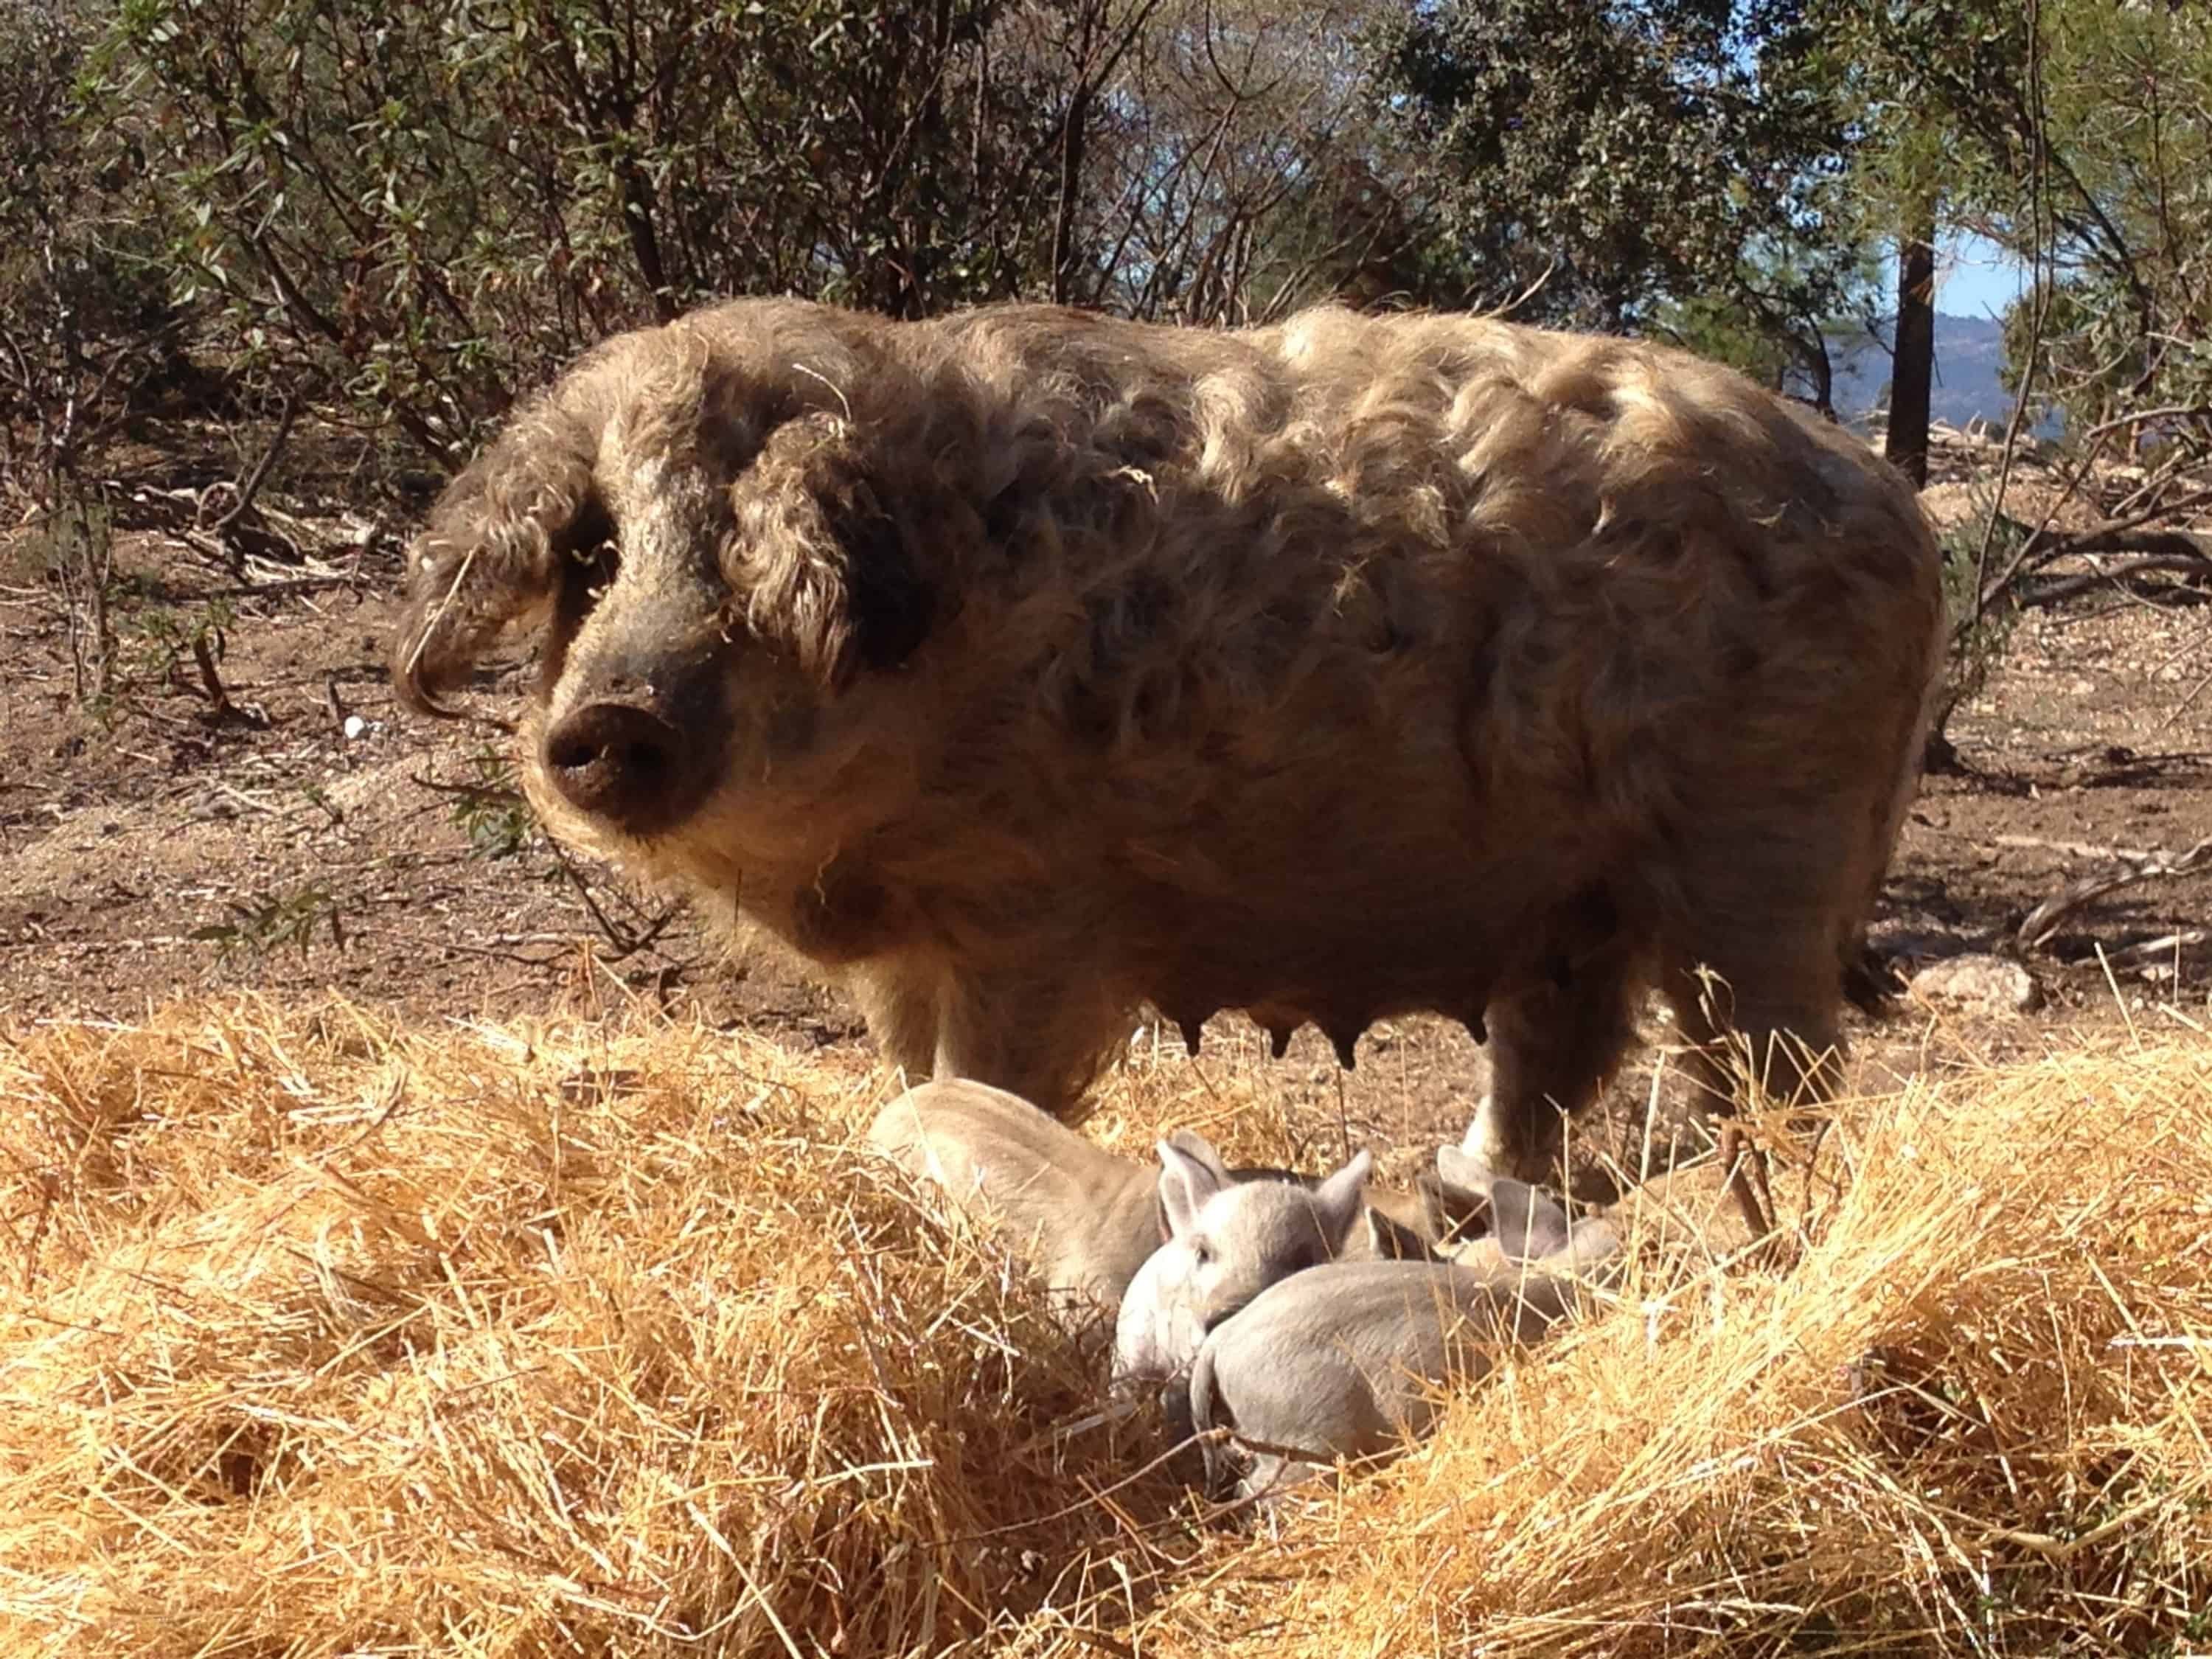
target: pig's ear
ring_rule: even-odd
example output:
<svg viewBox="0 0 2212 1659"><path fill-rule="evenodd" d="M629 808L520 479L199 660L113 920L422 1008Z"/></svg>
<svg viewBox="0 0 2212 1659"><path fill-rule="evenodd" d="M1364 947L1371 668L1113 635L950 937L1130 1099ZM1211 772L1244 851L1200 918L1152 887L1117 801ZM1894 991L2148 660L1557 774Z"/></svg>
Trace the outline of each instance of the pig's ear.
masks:
<svg viewBox="0 0 2212 1659"><path fill-rule="evenodd" d="M1447 1182L1437 1170L1419 1171L1414 1181L1415 1190L1423 1206L1425 1218L1432 1238L1438 1243L1460 1243L1486 1230L1490 1211L1487 1198L1468 1193Z"/></svg>
<svg viewBox="0 0 2212 1659"><path fill-rule="evenodd" d="M1232 1179L1209 1144L1193 1133L1159 1141L1156 1148L1162 1165L1158 1190L1160 1201L1171 1237L1181 1237L1194 1230L1198 1212L1210 1199L1232 1184Z"/></svg>
<svg viewBox="0 0 2212 1659"><path fill-rule="evenodd" d="M725 560L726 576L752 633L792 651L805 671L828 690L843 690L863 672L886 672L906 663L940 619L941 599L933 578L932 550L949 537L981 536L980 526L951 492L927 473L927 457L915 457L913 477L893 476L900 445L887 439L867 444L850 420L818 410L777 427L732 492L736 528Z"/></svg>
<svg viewBox="0 0 2212 1659"><path fill-rule="evenodd" d="M1481 1160L1453 1146L1440 1146L1437 1151L1434 1171L1439 1207L1452 1234L1462 1242L1500 1231L1498 1188L1505 1181Z"/></svg>
<svg viewBox="0 0 2212 1659"><path fill-rule="evenodd" d="M572 557L589 556L612 530L593 487L599 432L579 406L586 386L573 377L539 396L514 417L494 442L446 488L409 553L404 595L388 662L399 699L419 712L443 714L435 694L458 682L505 629L544 619L562 591Z"/></svg>
<svg viewBox="0 0 2212 1659"><path fill-rule="evenodd" d="M1425 1261L1439 1259L1423 1235L1376 1208L1367 1207L1364 1212L1370 1243L1376 1260Z"/></svg>
<svg viewBox="0 0 2212 1659"><path fill-rule="evenodd" d="M1314 1210L1332 1256L1340 1253L1364 1208L1364 1188L1372 1170L1372 1155L1364 1147L1341 1169L1330 1175L1312 1191Z"/></svg>
<svg viewBox="0 0 2212 1659"><path fill-rule="evenodd" d="M1491 1194L1495 1241L1509 1261L1537 1261L1566 1249L1571 1239L1569 1219L1563 1206L1537 1188L1512 1178L1496 1177Z"/></svg>
<svg viewBox="0 0 2212 1659"><path fill-rule="evenodd" d="M1166 1137L1168 1142L1181 1148L1193 1156L1215 1167L1226 1168L1218 1154L1206 1138L1194 1130L1177 1127Z"/></svg>

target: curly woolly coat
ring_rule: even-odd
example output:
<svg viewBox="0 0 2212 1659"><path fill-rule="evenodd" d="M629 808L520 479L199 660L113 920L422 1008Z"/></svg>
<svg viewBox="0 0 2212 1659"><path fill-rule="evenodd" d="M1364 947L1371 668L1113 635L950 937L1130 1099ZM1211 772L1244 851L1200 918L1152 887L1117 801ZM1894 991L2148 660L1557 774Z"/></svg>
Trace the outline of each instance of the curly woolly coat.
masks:
<svg viewBox="0 0 2212 1659"><path fill-rule="evenodd" d="M1498 1168L1530 1172L1628 1042L1632 993L1661 985L1693 1035L1711 1032L1698 969L1727 982L1721 1009L1754 1042L1785 1028L1818 1050L1834 1042L1840 984L1911 795L1943 635L1938 553L1909 487L1861 444L1725 370L1656 346L1451 315L1361 316L1328 307L1253 331L1186 330L1024 304L901 324L794 301L742 301L605 342L531 403L447 491L415 548L393 667L403 694L425 708L510 625L544 623L544 667L525 732L532 798L550 823L647 877L715 894L849 984L886 1053L914 1075L964 1075L1015 1091L1070 1118L1146 1000L1193 1032L1216 1009L1241 1006L1278 1033L1316 1021L1343 1052L1374 1018L1434 1009L1489 1027L1494 1085L1486 1121ZM589 793L567 781L560 744L613 708L679 736L649 778Z"/></svg>

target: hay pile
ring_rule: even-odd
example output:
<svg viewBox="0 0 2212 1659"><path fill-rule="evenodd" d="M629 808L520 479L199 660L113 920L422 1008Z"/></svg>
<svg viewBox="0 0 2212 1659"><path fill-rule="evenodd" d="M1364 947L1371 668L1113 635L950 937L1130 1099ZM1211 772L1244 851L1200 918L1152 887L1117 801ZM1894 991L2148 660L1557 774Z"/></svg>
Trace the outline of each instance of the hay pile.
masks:
<svg viewBox="0 0 2212 1659"><path fill-rule="evenodd" d="M1153 1458L1147 1422L1054 1434L1097 1405L1091 1359L1054 1330L1031 1285L873 1174L852 1139L890 1090L864 1062L680 1028L399 1029L340 1003L290 1016L250 1000L174 1008L141 1028L65 1026L0 1032L0 1649L9 1655L1248 1653L1908 1651L2203 1650L2212 1638L2212 1039L2083 1054L1850 1107L1829 1154L1854 1173L1786 1279L1713 1261L1657 1196L1635 1208L1639 1265L1618 1307L1497 1377L1449 1416L1433 1447L1261 1524L1209 1515ZM1161 1123L1200 1122L1234 1158L1282 1155L1288 1130L1254 1076L1172 1062L1123 1074L1088 1133L1139 1148Z"/></svg>

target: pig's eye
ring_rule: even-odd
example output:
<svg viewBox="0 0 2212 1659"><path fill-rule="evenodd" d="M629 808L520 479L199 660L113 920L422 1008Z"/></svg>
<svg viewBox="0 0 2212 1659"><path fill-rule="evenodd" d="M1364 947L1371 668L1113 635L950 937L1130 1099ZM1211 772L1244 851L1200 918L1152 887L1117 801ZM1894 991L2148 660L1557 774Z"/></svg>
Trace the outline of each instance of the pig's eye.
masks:
<svg viewBox="0 0 2212 1659"><path fill-rule="evenodd" d="M617 573L619 561L617 547L611 539L587 549L580 548L573 552L569 580L580 583L589 601L595 603L612 584Z"/></svg>
<svg viewBox="0 0 2212 1659"><path fill-rule="evenodd" d="M610 515L595 501L586 502L562 538L568 557L562 575L580 611L588 611L616 579L619 562L615 526Z"/></svg>

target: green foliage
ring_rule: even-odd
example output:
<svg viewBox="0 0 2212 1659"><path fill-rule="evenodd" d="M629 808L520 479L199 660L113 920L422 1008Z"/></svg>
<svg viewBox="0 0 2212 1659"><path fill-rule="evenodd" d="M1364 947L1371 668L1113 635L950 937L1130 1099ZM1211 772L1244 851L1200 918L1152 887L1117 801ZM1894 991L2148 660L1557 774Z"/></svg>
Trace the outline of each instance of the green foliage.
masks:
<svg viewBox="0 0 2212 1659"><path fill-rule="evenodd" d="M1416 163L1415 186L1493 304L1542 281L1529 314L1612 329L1655 319L1669 301L1675 326L1712 338L1718 307L1734 313L1768 342L1817 356L1820 323L1851 297L1865 263L1837 197L1853 141L1852 115L1820 37L1795 5L1665 0L1601 8L1562 0L1455 0L1413 13L1392 40L1385 82Z"/></svg>
<svg viewBox="0 0 2212 1659"><path fill-rule="evenodd" d="M1917 203L1932 197L1947 222L1982 209L2017 174L2033 142L2034 121L2027 85L2027 11L2021 0L1897 0L1876 5L1863 0L1808 0L1805 21L1829 42L1838 86L1856 114L1861 141L1855 149L1853 186L1871 220L1898 223Z"/></svg>
<svg viewBox="0 0 2212 1659"><path fill-rule="evenodd" d="M512 759L503 752L483 748L471 758L477 781L460 789L452 810L451 821L465 833L474 857L491 861L514 857L526 848L535 830L535 822L516 783Z"/></svg>
<svg viewBox="0 0 2212 1659"><path fill-rule="evenodd" d="M729 293L801 291L906 313L1007 290L1031 223L1010 211L1050 157L1034 153L1034 122L982 119L1013 94L978 82L975 48L999 0L942 0L850 9L820 0L764 0L678 6L666 0L511 0L466 11L409 0L373 8L305 0L123 0L97 64L96 95L112 108L135 110L172 265L185 294L220 306L227 334L261 361L313 376L364 409L382 409L433 453L453 454L517 392L599 337Z"/></svg>
<svg viewBox="0 0 2212 1659"><path fill-rule="evenodd" d="M2039 408L2062 410L2076 432L2152 407L2179 410L2157 424L2156 441L2203 459L2212 447L2212 289L2203 252L2212 241L2212 19L2203 7L2118 8L2071 0L2045 3L2044 88L2052 161L2045 181L2049 230L2058 268L2046 282L2036 397ZM2037 305L2031 294L2007 318L2009 367L2015 379L2027 358ZM2015 246L2033 246L2034 229L2026 200L2014 201L1997 228Z"/></svg>
<svg viewBox="0 0 2212 1659"><path fill-rule="evenodd" d="M1876 308L1875 251L1913 208L2026 246L2045 234L2063 254L2041 376L2052 403L2088 423L2149 399L2193 407L2212 394L2203 246L2212 239L2212 17L2205 9L2041 0L2042 93L2030 87L2026 12L2014 0L1442 0L1414 8L1344 0L1287 11L1248 0L506 0L461 9L419 0L0 0L0 98L18 118L0 138L0 389L11 482L52 477L161 398L230 389L279 389L406 438L449 466L524 392L605 335L730 294L800 293L906 316L1014 295L1192 322L1261 319L1313 299L1493 307L1523 298L1531 319L1661 333L1817 404L1827 395L1831 326ZM2027 211L2040 143L2048 215Z"/></svg>
<svg viewBox="0 0 2212 1659"><path fill-rule="evenodd" d="M1645 324L1650 332L1714 362L1725 363L1768 387L1832 413L1839 355L1856 349L1865 339L1865 326L1860 316L1813 314L1800 325L1778 326L1773 316L1726 294L1705 294L1655 302ZM1836 258L1830 275L1839 298L1855 303L1863 313L1875 305L1876 263L1869 249L1860 247L1855 259ZM1773 269L1756 255L1749 255L1741 269L1741 285L1771 294L1813 286L1795 270Z"/></svg>
<svg viewBox="0 0 2212 1659"><path fill-rule="evenodd" d="M2007 385L2016 390L2033 346L2038 308L2044 313L2032 414L2061 410L2077 432L2147 408L2199 409L2212 400L2212 288L2202 252L2212 238L2212 14L2201 5L2112 5L2108 0L2039 0L2035 72L2031 76L2027 9L2016 0L1931 0L1872 8L1855 0L1820 0L1866 114L1855 186L1873 210L1900 217L1913 201L1934 200L1942 222L1972 227L2045 270L2038 291L2016 304L2007 319ZM2168 419L2160 437L2201 456L2212 436L2202 415Z"/></svg>
<svg viewBox="0 0 2212 1659"><path fill-rule="evenodd" d="M230 920L193 929L187 937L216 945L218 960L225 964L242 956L258 962L289 945L305 957L318 931L326 931L334 945L342 950L346 941L338 902L320 886L310 885L293 892L260 895L225 903Z"/></svg>
<svg viewBox="0 0 2212 1659"><path fill-rule="evenodd" d="M1013 12L993 49L1057 69L1076 122L1079 177L1066 260L1051 265L1051 296L1134 315L1203 322L1263 320L1318 298L1452 303L1461 283L1405 185L1406 162L1372 106L1379 22L1397 10L1385 0L1321 0L1292 9L1236 0L1075 0L1061 7ZM1083 45L1102 31L1128 44L1118 58Z"/></svg>
<svg viewBox="0 0 2212 1659"><path fill-rule="evenodd" d="M1778 390L1784 385L1799 357L1789 343L1758 327L1740 308L1717 296L1696 295L1685 300L1662 300L1652 307L1652 331L1703 357L1733 367L1760 384Z"/></svg>
<svg viewBox="0 0 2212 1659"><path fill-rule="evenodd" d="M0 483L51 509L65 490L59 481L113 432L139 399L191 376L181 343L182 318L173 304L155 239L125 205L139 182L132 150L118 127L82 107L80 82L97 25L76 6L44 0L0 0Z"/></svg>
<svg viewBox="0 0 2212 1659"><path fill-rule="evenodd" d="M149 605L125 614L118 631L124 638L122 664L128 679L161 687L175 683L194 659L196 647L206 647L219 654L222 636L236 618L234 608L226 599L217 599L198 606L181 610L166 605Z"/></svg>
<svg viewBox="0 0 2212 1659"><path fill-rule="evenodd" d="M2001 594L1986 608L1978 603L1981 585L2002 571L2024 544L2028 530L2016 520L1998 514L1993 533L1987 529L1998 505L1992 488L1978 492L1973 513L1942 533L1943 587L1946 613L1952 620L1951 643L1937 703L1936 737L1942 738L1954 708L1980 694L2008 651L2020 612L2010 594ZM1985 538L1988 544L1986 562L1982 557Z"/></svg>

